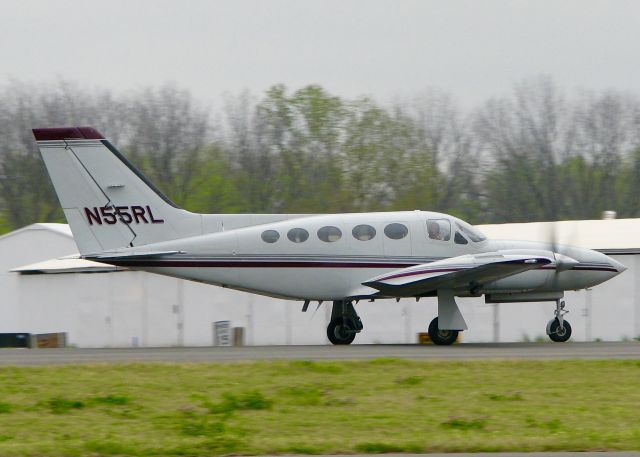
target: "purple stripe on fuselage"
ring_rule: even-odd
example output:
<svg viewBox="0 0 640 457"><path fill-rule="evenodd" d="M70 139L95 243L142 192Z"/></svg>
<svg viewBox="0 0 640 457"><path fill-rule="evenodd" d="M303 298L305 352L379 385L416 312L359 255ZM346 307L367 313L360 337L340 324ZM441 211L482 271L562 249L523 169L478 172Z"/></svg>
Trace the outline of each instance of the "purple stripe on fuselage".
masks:
<svg viewBox="0 0 640 457"><path fill-rule="evenodd" d="M237 268L403 268L418 265L414 263L399 263L395 264L389 263L366 263L344 262L323 262L311 261L307 262L293 261L226 261L204 260L142 260L138 261L134 260L117 260L99 259L100 262L107 263L118 266L131 267L181 267L196 268L201 267L224 268L234 267Z"/></svg>
<svg viewBox="0 0 640 457"><path fill-rule="evenodd" d="M469 268L469 267L465 268L444 268L425 270L406 272L400 273L382 278L376 281L381 281L399 278L424 274L433 273L450 272L454 272Z"/></svg>
<svg viewBox="0 0 640 457"><path fill-rule="evenodd" d="M612 267L603 267L597 266L599 267L589 266L584 266L576 265L578 266L574 266L569 270L595 271L618 272L618 270ZM554 266L545 266L540 268L540 269L549 270L554 270L557 268Z"/></svg>

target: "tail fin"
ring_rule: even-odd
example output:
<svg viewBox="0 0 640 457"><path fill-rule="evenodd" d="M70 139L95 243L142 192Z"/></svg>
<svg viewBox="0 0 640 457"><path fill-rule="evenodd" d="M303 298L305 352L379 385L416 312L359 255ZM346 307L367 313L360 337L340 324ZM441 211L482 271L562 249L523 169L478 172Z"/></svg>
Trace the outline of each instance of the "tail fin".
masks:
<svg viewBox="0 0 640 457"><path fill-rule="evenodd" d="M179 208L164 195L107 140L93 128L87 127L33 129L33 132L63 209L81 254L91 254L103 251L152 243L201 234L201 216Z"/></svg>

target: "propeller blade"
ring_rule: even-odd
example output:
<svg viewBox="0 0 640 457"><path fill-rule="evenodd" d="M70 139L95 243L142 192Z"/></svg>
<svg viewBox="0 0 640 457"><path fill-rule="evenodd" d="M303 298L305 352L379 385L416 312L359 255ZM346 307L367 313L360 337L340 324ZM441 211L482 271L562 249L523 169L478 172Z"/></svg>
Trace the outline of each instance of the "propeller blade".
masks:
<svg viewBox="0 0 640 457"><path fill-rule="evenodd" d="M558 240L557 225L557 221L553 221L549 223L549 243L553 257L555 266L554 277L553 282L554 286L557 286L559 282L559 278L558 277L559 273L568 269L574 265L565 265L564 260L569 258L558 253L559 247Z"/></svg>

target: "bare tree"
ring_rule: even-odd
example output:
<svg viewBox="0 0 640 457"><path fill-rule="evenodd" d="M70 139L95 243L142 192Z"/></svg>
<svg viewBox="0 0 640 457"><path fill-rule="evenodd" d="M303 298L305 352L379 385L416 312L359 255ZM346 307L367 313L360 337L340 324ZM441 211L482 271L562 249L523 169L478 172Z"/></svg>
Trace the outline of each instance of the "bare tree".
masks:
<svg viewBox="0 0 640 457"><path fill-rule="evenodd" d="M109 91L101 90L97 96L95 91L90 91L70 81L58 80L56 83L42 86L12 81L0 90L0 117L4 120L0 124L0 202L12 227L18 227L36 221L62 220L62 215L48 176L33 139L31 129L39 126L96 125L100 119L115 119L122 110L117 107L104 106L100 100L113 98ZM119 128L114 125L114 131Z"/></svg>
<svg viewBox="0 0 640 457"><path fill-rule="evenodd" d="M420 139L429 156L433 173L430 185L436 185L436 196L434 209L443 210L452 208L460 204L462 199L474 199L479 209L481 202L477 191L478 173L478 162L473 144L473 138L470 134L469 120L465 119L453 97L447 93L436 89L430 88L421 93L410 102L403 105L406 112L415 124Z"/></svg>
<svg viewBox="0 0 640 457"><path fill-rule="evenodd" d="M539 77L516 85L512 96L489 100L475 115L475 134L488 165L486 187L493 193L488 197L501 200L501 205L495 207L497 219L508 220L534 218L552 220L560 218L564 213L563 188L558 166L571 152L573 134L564 98L549 77ZM505 193L501 197L496 193Z"/></svg>
<svg viewBox="0 0 640 457"><path fill-rule="evenodd" d="M189 92L171 84L155 89L146 89L134 94L128 102L128 113L126 117L129 126L128 133L127 149L132 153L132 157L146 168L154 180L178 201L183 201L191 190L190 183L199 168L202 150L209 139L210 125L208 111L197 104Z"/></svg>
<svg viewBox="0 0 640 457"><path fill-rule="evenodd" d="M226 96L224 108L224 118L223 141L226 150L231 159L247 201L249 211L256 212L275 212L278 206L275 178L277 173L279 157L279 148L275 147L274 142L283 141L285 127L277 123L270 114L278 110L272 110L267 106L261 106L248 91L244 91L237 96Z"/></svg>

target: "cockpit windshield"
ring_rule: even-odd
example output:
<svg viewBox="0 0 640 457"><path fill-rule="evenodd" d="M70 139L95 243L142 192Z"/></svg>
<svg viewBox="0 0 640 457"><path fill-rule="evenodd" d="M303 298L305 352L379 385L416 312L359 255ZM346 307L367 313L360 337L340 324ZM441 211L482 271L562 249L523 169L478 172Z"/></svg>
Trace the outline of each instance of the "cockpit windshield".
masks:
<svg viewBox="0 0 640 457"><path fill-rule="evenodd" d="M487 239L483 234L469 224L461 220L456 220L455 223L460 232L461 232L469 239L474 242L481 242Z"/></svg>

